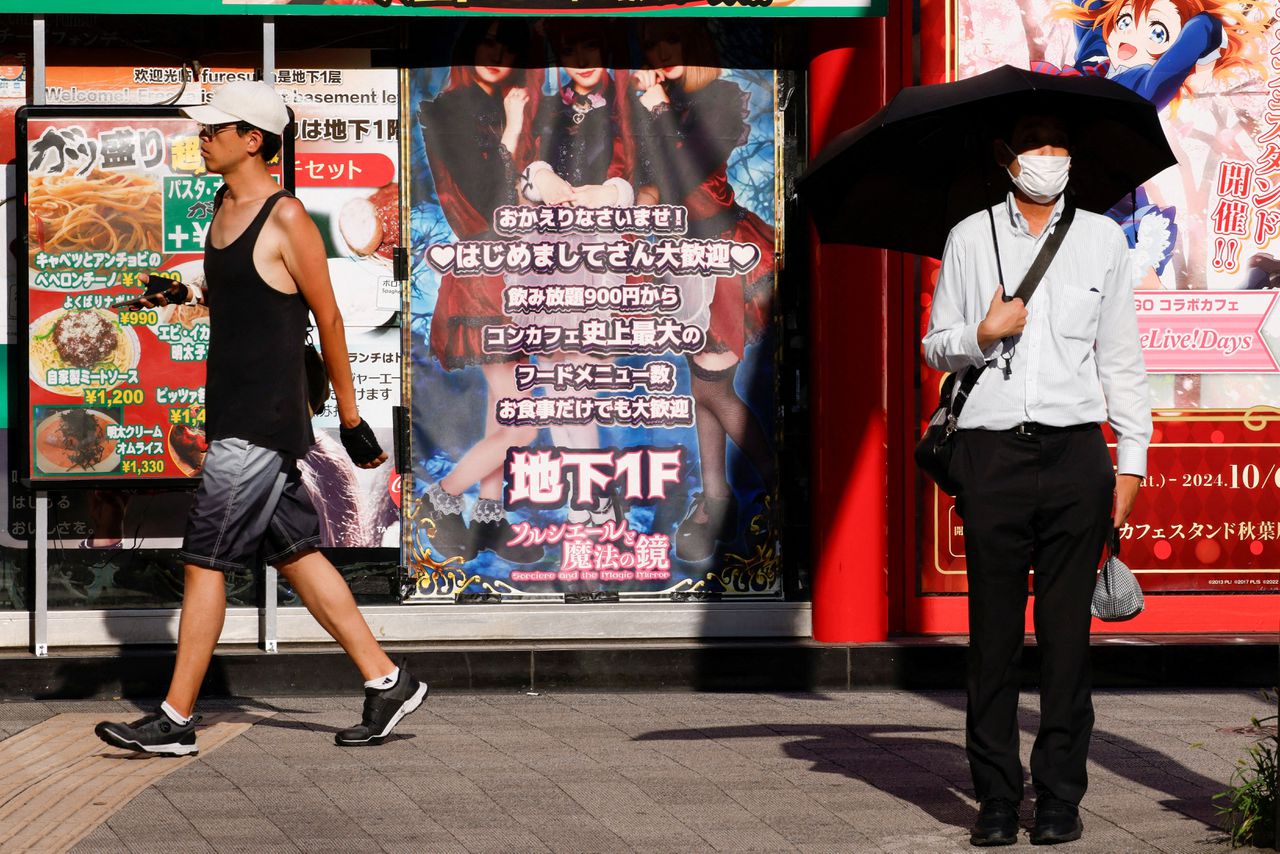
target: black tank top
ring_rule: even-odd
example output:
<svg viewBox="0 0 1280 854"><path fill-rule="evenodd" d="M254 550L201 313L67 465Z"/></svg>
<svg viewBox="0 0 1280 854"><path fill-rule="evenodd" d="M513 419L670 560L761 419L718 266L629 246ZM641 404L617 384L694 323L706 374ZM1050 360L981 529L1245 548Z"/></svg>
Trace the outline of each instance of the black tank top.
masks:
<svg viewBox="0 0 1280 854"><path fill-rule="evenodd" d="M265 200L258 214L240 236L219 250L206 238L204 269L208 289L206 300L210 313L210 338L207 362L206 399L206 434L208 439L238 438L300 459L315 442L307 402L303 352L308 323L308 308L300 293L285 294L269 286L258 273L253 262L253 251L262 229L277 201L291 195L283 190Z"/></svg>

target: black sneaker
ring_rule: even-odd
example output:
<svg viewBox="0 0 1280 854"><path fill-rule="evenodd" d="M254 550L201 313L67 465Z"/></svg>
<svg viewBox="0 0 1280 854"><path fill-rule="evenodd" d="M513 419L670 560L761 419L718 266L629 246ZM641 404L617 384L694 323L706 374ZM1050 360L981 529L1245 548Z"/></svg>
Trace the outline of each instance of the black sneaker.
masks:
<svg viewBox="0 0 1280 854"><path fill-rule="evenodd" d="M389 689L366 688L361 725L336 733L334 742L339 746L370 746L382 744L400 720L417 709L428 695L428 685L414 678L408 671L407 662L401 661L398 681Z"/></svg>
<svg viewBox="0 0 1280 854"><path fill-rule="evenodd" d="M597 527L602 527L608 522L613 522L615 529L620 529L625 517L626 511L617 490L611 487L598 502L596 508L590 512L590 523Z"/></svg>
<svg viewBox="0 0 1280 854"><path fill-rule="evenodd" d="M95 728L94 733L107 744L124 749L166 756L195 756L198 752L195 729L195 724L201 717L196 715L186 726L177 724L161 711L130 723L101 722Z"/></svg>

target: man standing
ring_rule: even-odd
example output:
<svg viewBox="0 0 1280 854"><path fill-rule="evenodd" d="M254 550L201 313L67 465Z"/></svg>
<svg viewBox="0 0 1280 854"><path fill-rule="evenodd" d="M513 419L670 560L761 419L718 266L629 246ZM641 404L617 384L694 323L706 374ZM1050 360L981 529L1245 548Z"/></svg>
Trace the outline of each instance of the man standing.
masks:
<svg viewBox="0 0 1280 854"><path fill-rule="evenodd" d="M224 571L260 567L265 560L277 567L319 623L341 644L366 680L362 723L335 736L338 746L380 744L402 718L420 705L429 690L403 664L397 669L374 639L341 575L319 551L319 522L296 464L314 442L306 396L304 353L308 309L314 315L324 360L337 401L341 441L357 466L373 469L387 459L357 408L342 319L333 295L322 237L300 202L279 187L266 166L279 150L290 117L281 97L265 82L237 81L219 89L208 104L184 109L185 114L200 123L201 152L208 170L224 178L206 241L205 270L207 294L179 283L145 301L150 305L205 302L211 312L206 391L206 436L210 443L184 537L185 584L175 667L167 697L158 712L129 724L103 722L94 729L98 736L114 746L155 754L184 755L197 753L193 709L225 618Z"/></svg>
<svg viewBox="0 0 1280 854"><path fill-rule="evenodd" d="M1133 274L1123 231L1107 217L1078 210L1032 301L1004 300L993 242L997 239L1006 282L1016 286L1063 215L1070 164L1068 128L1056 116L1021 115L996 146L996 160L1009 171L1015 189L989 213L984 210L960 222L949 235L923 346L928 365L947 372L993 365L981 375L960 416L952 474L960 485L955 504L963 520L968 571L970 639L966 747L980 812L970 840L973 845L1002 845L1016 842L1024 775L1019 756L1017 660L1023 643L1028 571L1034 566L1034 625L1041 658L1041 722L1031 755L1031 776L1036 795L1033 844L1050 844L1078 839L1083 831L1077 807L1087 787L1086 762L1093 721L1089 664L1090 601L1102 549L1111 531L1126 522L1144 473L1151 426L1149 396L1133 301ZM1099 422L1108 419L1117 437L1118 468L1114 471Z"/></svg>

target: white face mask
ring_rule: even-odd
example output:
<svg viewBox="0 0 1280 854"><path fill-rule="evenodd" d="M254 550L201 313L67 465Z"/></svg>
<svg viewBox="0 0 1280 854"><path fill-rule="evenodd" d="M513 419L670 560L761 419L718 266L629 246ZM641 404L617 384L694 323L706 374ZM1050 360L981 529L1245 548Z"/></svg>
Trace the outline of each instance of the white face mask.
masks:
<svg viewBox="0 0 1280 854"><path fill-rule="evenodd" d="M1036 155L1021 154L1015 156L1020 166L1020 173L1016 176L1006 167L1015 186L1038 204L1047 204L1054 201L1064 191L1068 181L1071 161L1070 156Z"/></svg>

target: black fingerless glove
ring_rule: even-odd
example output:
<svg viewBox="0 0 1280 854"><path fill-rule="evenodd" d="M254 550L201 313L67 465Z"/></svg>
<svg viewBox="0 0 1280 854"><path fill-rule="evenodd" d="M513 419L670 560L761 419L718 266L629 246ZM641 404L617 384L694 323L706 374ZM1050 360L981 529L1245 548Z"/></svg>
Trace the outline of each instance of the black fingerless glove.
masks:
<svg viewBox="0 0 1280 854"><path fill-rule="evenodd" d="M191 298L191 291L186 284L171 277L155 273L151 273L149 279L144 298L153 298L161 295L167 304L179 305L186 304Z"/></svg>
<svg viewBox="0 0 1280 854"><path fill-rule="evenodd" d="M169 304L180 305L188 304L191 300L192 293L188 286L181 282L176 282L163 292L165 297Z"/></svg>
<svg viewBox="0 0 1280 854"><path fill-rule="evenodd" d="M360 466L374 461L382 454L382 450L371 428L363 418L354 428L339 427L339 438L353 462Z"/></svg>

